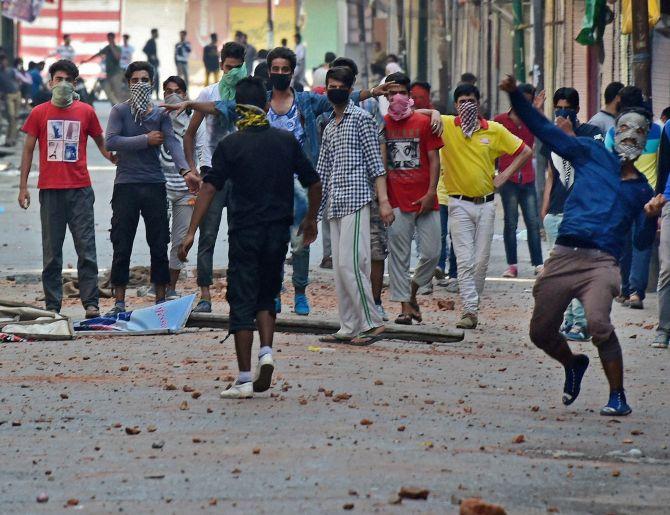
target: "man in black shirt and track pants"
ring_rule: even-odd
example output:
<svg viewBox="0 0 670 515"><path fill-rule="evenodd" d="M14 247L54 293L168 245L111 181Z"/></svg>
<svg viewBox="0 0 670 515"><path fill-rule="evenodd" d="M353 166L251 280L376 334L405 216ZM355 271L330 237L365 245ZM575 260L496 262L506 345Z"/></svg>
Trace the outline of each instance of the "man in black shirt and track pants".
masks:
<svg viewBox="0 0 670 515"><path fill-rule="evenodd" d="M229 264L227 276L227 300L230 306L230 331L234 336L240 376L229 389L221 392L221 398L251 398L255 392L265 391L270 388L274 364L272 357L272 344L276 317L274 300L281 288L283 264L287 253L293 214L293 175L296 174L301 184L308 189L308 212L301 226L306 245L314 241L317 234L317 216L321 198L321 183L312 165L291 133L270 127L264 109L267 103L266 92L262 80L247 77L236 85L237 132L230 134L219 143L212 160L212 169L205 177L195 207L188 232L180 248L179 257L183 262L192 245L196 231L209 206L216 189L221 190L228 179L231 183L228 206L229 248ZM251 356L253 333L257 328L260 339L259 361L253 380L251 372Z"/></svg>

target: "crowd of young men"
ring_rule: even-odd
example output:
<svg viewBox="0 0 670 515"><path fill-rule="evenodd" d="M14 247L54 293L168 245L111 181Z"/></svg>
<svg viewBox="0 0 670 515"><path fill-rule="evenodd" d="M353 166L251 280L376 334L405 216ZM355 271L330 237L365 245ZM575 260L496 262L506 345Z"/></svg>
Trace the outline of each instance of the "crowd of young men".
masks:
<svg viewBox="0 0 670 515"><path fill-rule="evenodd" d="M523 213L534 274L536 306L530 328L531 340L565 367L564 404L571 404L577 398L589 358L572 354L565 340L593 340L612 390L602 415L630 414L624 391L621 349L609 317L614 297L634 308L642 308L656 219L661 213L661 276L659 280L659 327L654 347L667 347L670 336L670 289L669 212L663 207L668 196L669 127L653 123L638 89L614 83L605 90L605 107L588 125L578 122L579 95L573 88L561 88L554 93L555 125L541 115L545 95L507 78L500 87L509 93L512 108L491 121L481 116L480 93L473 83L460 83L452 93L456 115L441 115L430 105L429 86L396 71L374 89L353 91L358 67L348 58L331 59L323 94L293 89L300 63L292 50L280 46L267 53L267 81L248 77L246 45L229 41L219 54L220 79L189 102L185 71L162 82L164 105L151 102L158 63L132 61L123 72L130 99L113 106L105 136L92 107L79 101L72 87L79 71L70 60L57 61L49 70L52 101L33 110L23 129L27 136L22 160L19 202L27 210L30 200L27 184L35 144L40 145L40 199L44 261L43 282L48 310L61 311L62 243L68 226L77 248L81 298L88 318L99 316L92 191L86 163L86 138L91 135L103 155L116 165L110 236L114 251L111 274L116 304L106 316L118 316L126 311L125 297L132 248L140 216L144 219L151 256L151 276L157 304L178 296L175 284L199 229L197 280L202 295L194 311L211 312L213 254L224 207L229 228L228 299L240 373L238 380L222 397L245 399L269 388L274 368L272 349L275 317L280 311L285 256L291 243L295 313L308 316L309 246L317 236L317 219L328 229L341 329L322 341L367 345L383 337L387 315L380 302L385 259L388 255L391 299L399 311L394 323L407 325L423 321L416 294L431 284L437 268L444 275L449 246L462 303L460 329L476 329L493 236L496 190L501 193L505 215L506 278L518 276L516 237L519 206ZM531 157L536 138L542 141L550 169L539 216ZM251 346L256 328L262 342L255 377L251 371ZM553 252L544 265L540 237L540 219ZM381 117L375 98L384 96L388 103L387 115ZM118 49L111 39L104 52L119 60ZM414 241L419 257L412 275L409 268ZM179 56L188 51L184 32ZM168 203L173 217L169 228Z"/></svg>

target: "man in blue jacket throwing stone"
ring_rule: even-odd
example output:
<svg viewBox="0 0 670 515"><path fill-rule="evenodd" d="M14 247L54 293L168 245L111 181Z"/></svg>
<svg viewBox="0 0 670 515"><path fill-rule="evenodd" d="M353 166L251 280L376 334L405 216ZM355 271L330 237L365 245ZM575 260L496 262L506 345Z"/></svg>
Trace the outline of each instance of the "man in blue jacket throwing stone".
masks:
<svg viewBox="0 0 670 515"><path fill-rule="evenodd" d="M610 318L612 302L619 292L619 261L627 234L634 221L640 219L634 245L642 249L650 246L655 235L656 219L666 201L662 195L655 196L646 179L633 164L644 148L652 119L650 113L640 109L626 110L617 117L615 128L615 153L609 153L602 144L590 138L575 137L569 120L558 117L555 126L541 115L518 90L514 79L509 76L501 82L500 88L509 93L513 109L534 135L552 151L572 163L576 172L573 189L565 204L564 218L559 230L555 248L538 278L533 289L535 304L530 326L530 337L534 344L565 367L563 403L570 406L576 399L590 359L584 354L573 354L560 330L564 310L573 298L578 298L584 306L588 325L610 387L609 402L599 411L603 416L626 416L632 411L626 400L623 384L623 361L621 348Z"/></svg>

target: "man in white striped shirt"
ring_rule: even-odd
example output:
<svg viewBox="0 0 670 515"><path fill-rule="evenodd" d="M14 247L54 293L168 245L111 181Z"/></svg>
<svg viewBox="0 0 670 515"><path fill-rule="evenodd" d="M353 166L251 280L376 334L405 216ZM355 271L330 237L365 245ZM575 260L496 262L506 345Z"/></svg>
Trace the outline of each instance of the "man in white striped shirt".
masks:
<svg viewBox="0 0 670 515"><path fill-rule="evenodd" d="M195 204L196 196L190 192L184 179L179 173L174 164L172 157L166 147L162 145L160 155L161 166L166 180L166 189L172 221L171 234L171 245L169 257L170 283L166 293L166 299L170 300L178 297L176 290L176 285L184 264L177 256L178 249L188 229ZM187 84L180 76L170 76L163 83L163 96L167 104L182 102L187 99ZM170 115L175 136L181 141L190 122L191 115L183 112L175 116L173 111ZM204 125L200 125L196 134L194 159L200 160L200 155L206 140L206 130Z"/></svg>

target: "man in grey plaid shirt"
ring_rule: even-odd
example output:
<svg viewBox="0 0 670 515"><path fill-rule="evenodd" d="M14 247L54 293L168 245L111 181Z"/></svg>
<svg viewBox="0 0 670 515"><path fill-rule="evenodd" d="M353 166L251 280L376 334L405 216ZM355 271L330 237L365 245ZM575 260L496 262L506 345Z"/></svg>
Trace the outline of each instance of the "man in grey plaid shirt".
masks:
<svg viewBox="0 0 670 515"><path fill-rule="evenodd" d="M340 331L320 340L329 343L346 341L358 345L367 345L377 340L384 331L383 320L375 307L370 282L371 260L370 235L370 205L374 198L372 181L376 188L381 216L385 224L392 224L394 216L386 190L386 172L382 162L376 125L370 114L355 106L349 99L354 79L353 71L344 67L335 67L328 71L326 78L327 95L334 108L332 119L325 128L317 168L323 187L323 194L320 215L330 222L332 245L333 262L340 321Z"/></svg>

